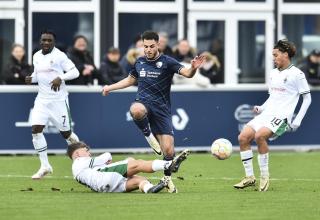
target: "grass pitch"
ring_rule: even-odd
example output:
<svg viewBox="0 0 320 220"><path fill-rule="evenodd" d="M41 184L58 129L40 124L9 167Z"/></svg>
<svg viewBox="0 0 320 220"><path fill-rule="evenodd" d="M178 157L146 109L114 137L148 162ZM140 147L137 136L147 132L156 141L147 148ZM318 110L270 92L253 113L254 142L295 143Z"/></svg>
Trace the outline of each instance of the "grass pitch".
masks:
<svg viewBox="0 0 320 220"><path fill-rule="evenodd" d="M72 179L71 174L71 162L66 156L49 156L54 169L54 174L40 181L33 181L30 177L39 167L39 162L37 156L0 156L0 219L6 220L23 219L66 219L70 220L75 219L131 219L214 219L233 220L250 219L254 220L261 219L300 219L320 219L320 152L304 153L272 153L270 157L271 184L268 192L258 192L256 187L240 190L236 190L231 186L243 178L244 172L237 152L229 160L221 161L214 158L209 154L191 154L181 167L178 173L174 175L174 181L179 191L179 194L169 194L165 192L150 195L137 192L130 193L106 194L92 192ZM146 159L153 159L157 156L152 155L137 154L135 155L113 155L113 161L121 160L128 156ZM146 175L153 183L157 183L163 173ZM258 169L255 170L256 177L259 177ZM254 165L257 169L257 162L255 156Z"/></svg>

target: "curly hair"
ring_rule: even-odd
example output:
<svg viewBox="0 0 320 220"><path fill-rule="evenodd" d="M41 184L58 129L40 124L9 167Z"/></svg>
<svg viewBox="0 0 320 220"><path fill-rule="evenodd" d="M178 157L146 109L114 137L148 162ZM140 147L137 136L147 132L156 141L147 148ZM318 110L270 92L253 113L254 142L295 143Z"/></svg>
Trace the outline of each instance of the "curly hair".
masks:
<svg viewBox="0 0 320 220"><path fill-rule="evenodd" d="M159 41L159 37L158 33L150 30L145 31L141 36L141 39L144 40L155 40L157 42Z"/></svg>
<svg viewBox="0 0 320 220"><path fill-rule="evenodd" d="M289 58L291 58L295 56L296 52L296 47L294 43L287 40L288 39L283 39L281 40L280 40L275 44L274 49L277 49L282 52L285 53L285 52L288 53Z"/></svg>

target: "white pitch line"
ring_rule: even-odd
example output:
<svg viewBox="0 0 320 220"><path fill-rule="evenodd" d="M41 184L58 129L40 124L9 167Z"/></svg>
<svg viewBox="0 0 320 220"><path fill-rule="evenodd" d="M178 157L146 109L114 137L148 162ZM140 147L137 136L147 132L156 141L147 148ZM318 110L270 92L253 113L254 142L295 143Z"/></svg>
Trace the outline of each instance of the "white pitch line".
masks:
<svg viewBox="0 0 320 220"><path fill-rule="evenodd" d="M31 178L31 175L18 175L4 174L0 174L0 178ZM74 177L70 176L49 176L51 175L47 176L44 178L59 179L70 179Z"/></svg>
<svg viewBox="0 0 320 220"><path fill-rule="evenodd" d="M298 178L270 178L271 181L300 181L311 182L315 181L316 182L320 182L320 179ZM218 178L210 177L208 178L204 178L202 179L211 180L239 180L239 178L234 178L226 177ZM200 180L203 177L199 177Z"/></svg>
<svg viewBox="0 0 320 220"><path fill-rule="evenodd" d="M320 182L320 179L304 178L270 178L271 181L293 181L312 182ZM223 177L219 178L211 177L202 177L196 176L198 177L191 177L187 176L182 178L189 180L192 178L195 178L192 180L239 180L239 178L231 177ZM18 175L12 174L14 175L8 174L0 174L0 178L31 178L31 175ZM45 177L45 178L56 179L73 179L73 177L71 176L52 176L50 175ZM150 179L160 179L160 177L152 176L146 178ZM178 177L173 177L173 179L179 179L179 175Z"/></svg>

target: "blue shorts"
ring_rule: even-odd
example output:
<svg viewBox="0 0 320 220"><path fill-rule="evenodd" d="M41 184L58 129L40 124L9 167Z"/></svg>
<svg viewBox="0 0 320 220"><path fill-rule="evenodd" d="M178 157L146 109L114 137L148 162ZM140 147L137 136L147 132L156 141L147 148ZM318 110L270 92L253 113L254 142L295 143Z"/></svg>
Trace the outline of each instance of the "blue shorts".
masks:
<svg viewBox="0 0 320 220"><path fill-rule="evenodd" d="M146 108L148 113L148 117L152 133L155 134L161 134L159 135L165 134L174 136L171 112L170 108L166 105L154 105L149 103L145 103L140 101L135 101L143 104Z"/></svg>

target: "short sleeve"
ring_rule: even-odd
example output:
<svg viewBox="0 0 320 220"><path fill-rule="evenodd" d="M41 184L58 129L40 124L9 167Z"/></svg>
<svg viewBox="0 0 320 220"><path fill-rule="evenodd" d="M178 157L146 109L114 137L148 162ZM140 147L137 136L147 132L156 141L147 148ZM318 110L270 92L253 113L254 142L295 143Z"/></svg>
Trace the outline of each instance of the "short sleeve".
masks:
<svg viewBox="0 0 320 220"><path fill-rule="evenodd" d="M138 77L138 72L137 72L135 67L137 62L135 62L135 63L131 68L129 72L129 76L130 75L135 78L137 79Z"/></svg>
<svg viewBox="0 0 320 220"><path fill-rule="evenodd" d="M178 62L178 61L173 58L169 57L167 57L168 68L170 72L174 73L178 73L179 74L181 69L184 67L183 65Z"/></svg>

